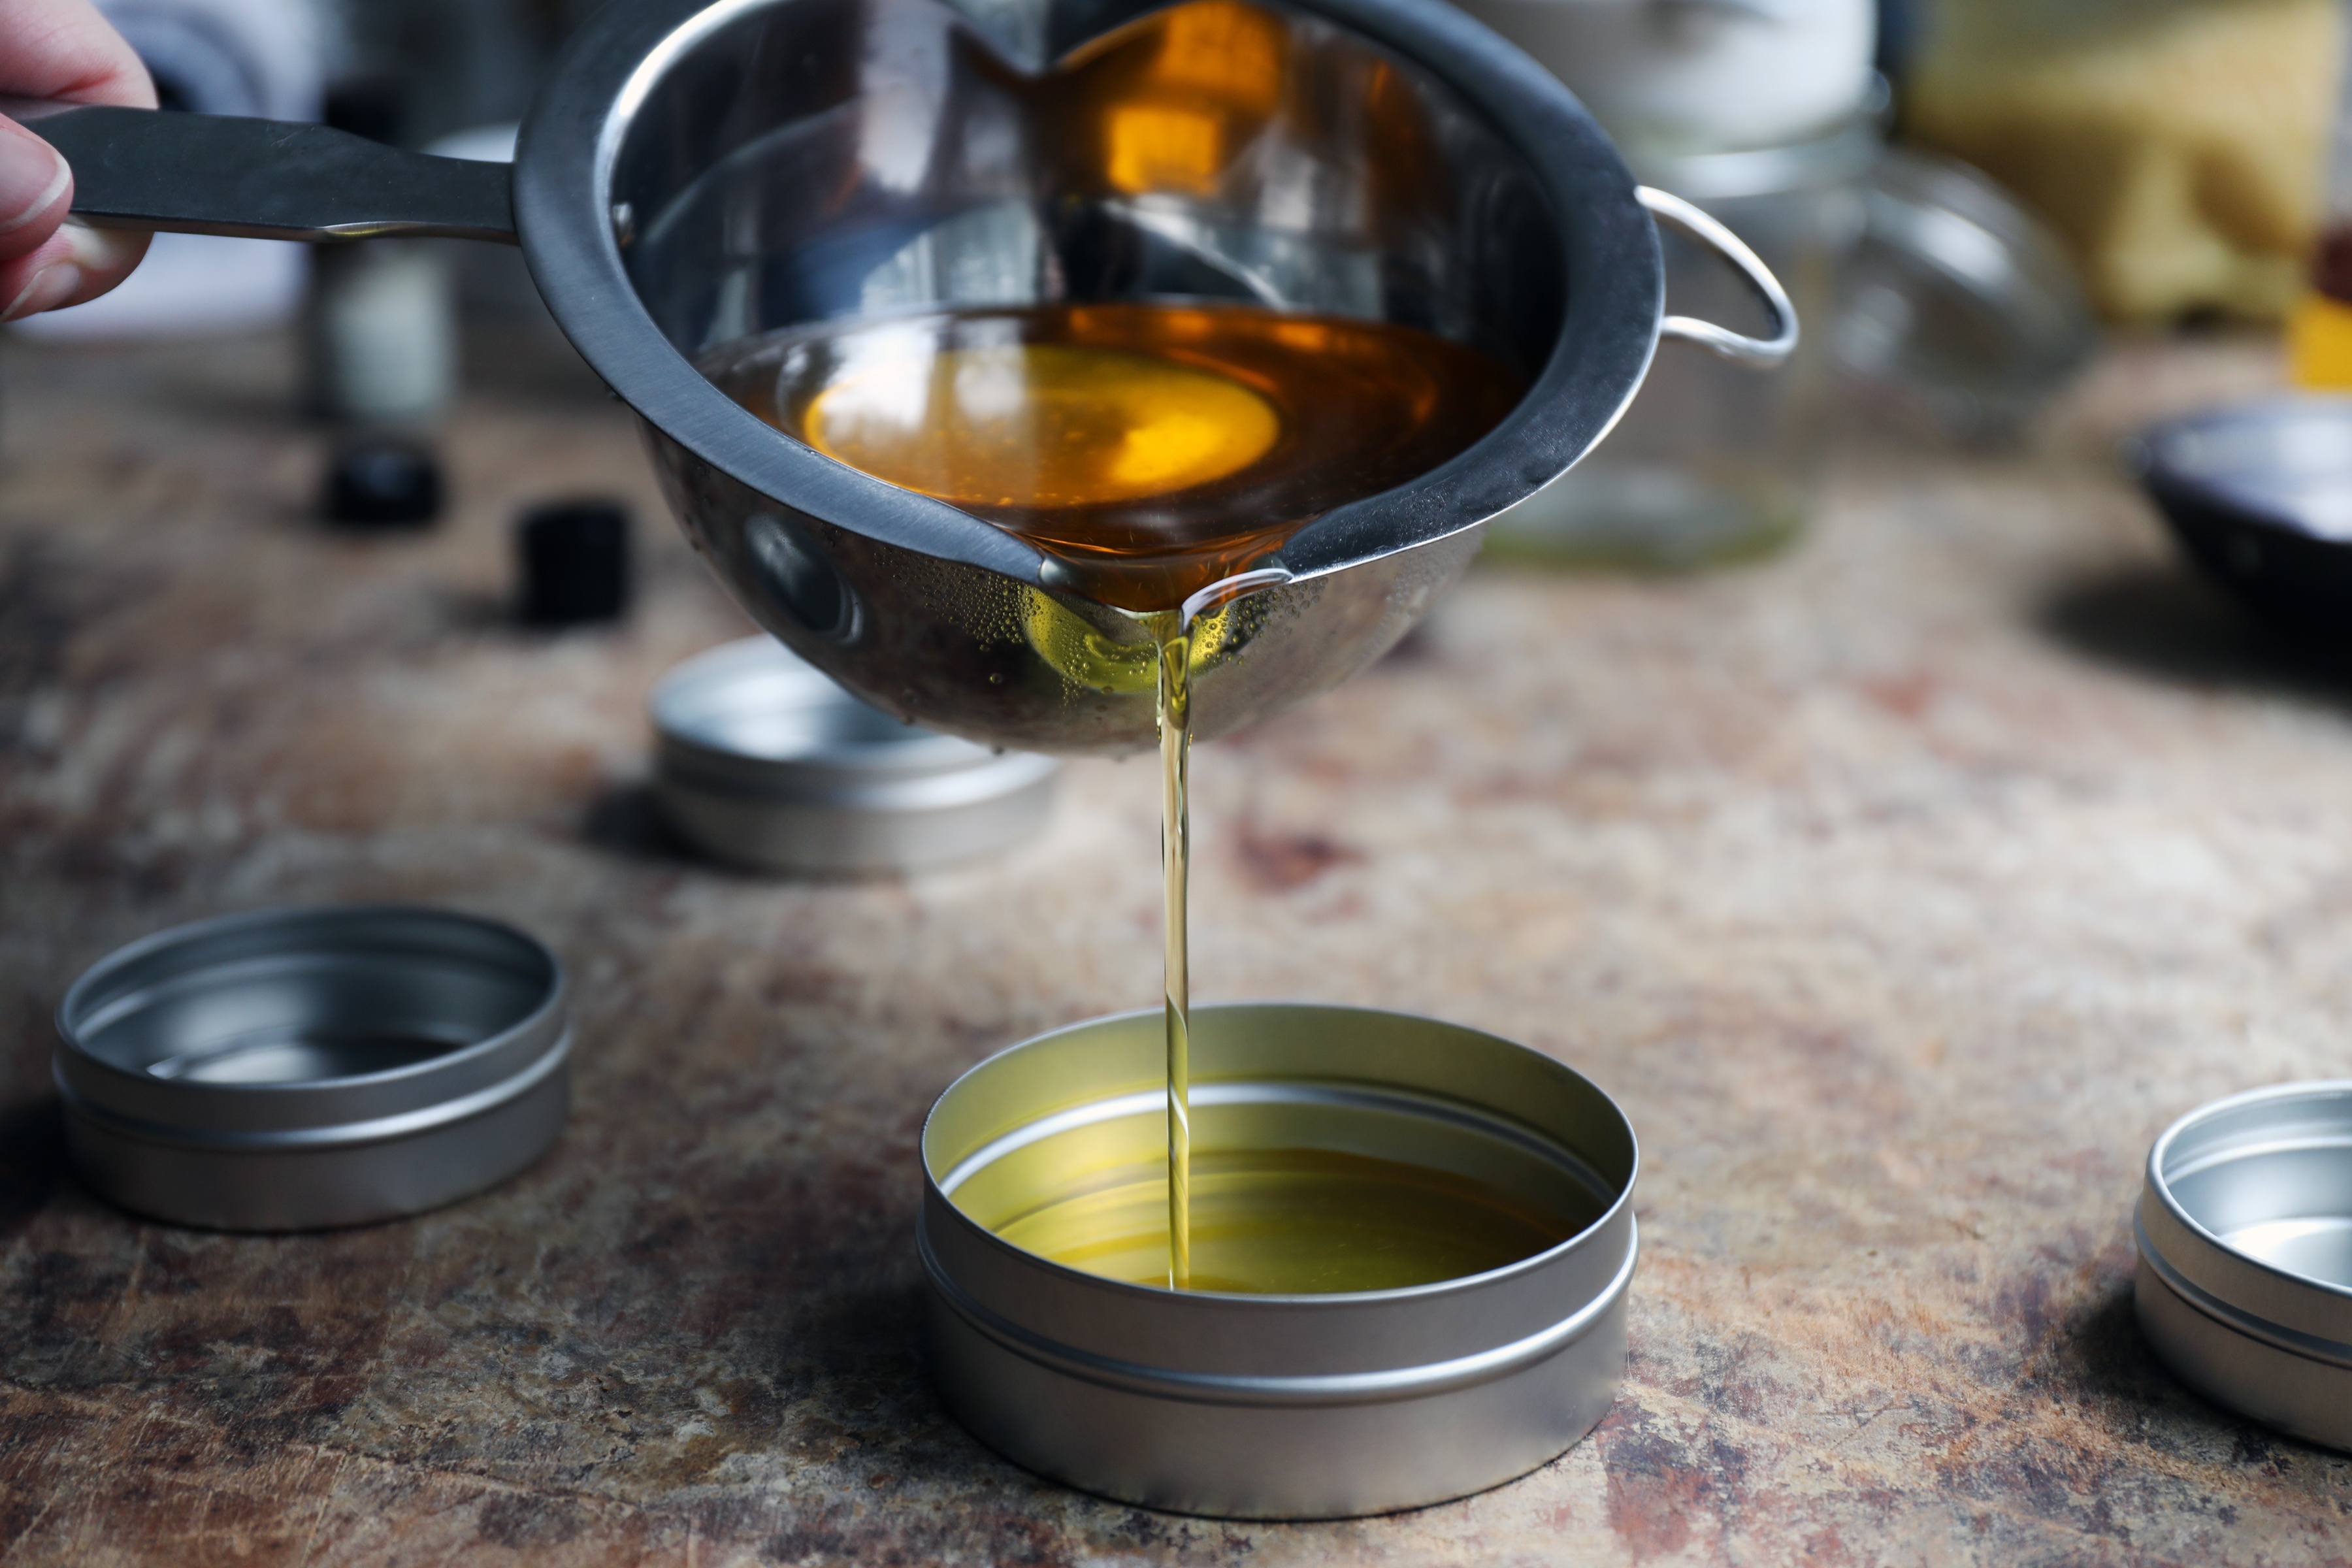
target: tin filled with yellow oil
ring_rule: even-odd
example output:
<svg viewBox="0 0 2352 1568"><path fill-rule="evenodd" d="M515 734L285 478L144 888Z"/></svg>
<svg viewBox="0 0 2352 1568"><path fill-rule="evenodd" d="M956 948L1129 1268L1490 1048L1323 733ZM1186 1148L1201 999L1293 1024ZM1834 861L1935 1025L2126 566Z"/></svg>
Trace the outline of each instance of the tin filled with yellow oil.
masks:
<svg viewBox="0 0 2352 1568"><path fill-rule="evenodd" d="M931 1284L933 1374L958 1418L1009 1458L1073 1485L1146 1506L1230 1517L1338 1517L1413 1507L1486 1488L1548 1461L1582 1436L1608 1408L1623 1369L1623 1305L1638 1247L1631 1201L1638 1157L1630 1124L1601 1089L1549 1057L1482 1032L1409 1015L1307 1005L1223 1005L1191 1011L1191 1289L1164 1283L1163 1016L1152 1011L1083 1024L1016 1046L972 1069L940 1096L922 1134L928 1183L919 1237Z"/></svg>

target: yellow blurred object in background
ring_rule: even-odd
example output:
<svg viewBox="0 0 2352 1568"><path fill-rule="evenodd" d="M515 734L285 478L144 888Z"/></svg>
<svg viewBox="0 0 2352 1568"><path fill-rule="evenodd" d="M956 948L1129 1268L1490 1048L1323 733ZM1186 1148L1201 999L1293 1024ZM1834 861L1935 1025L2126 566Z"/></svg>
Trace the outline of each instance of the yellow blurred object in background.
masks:
<svg viewBox="0 0 2352 1568"><path fill-rule="evenodd" d="M2298 385L2314 390L2352 391L2352 306L2312 290L2298 300L2289 322L2288 342L2291 375Z"/></svg>
<svg viewBox="0 0 2352 1568"><path fill-rule="evenodd" d="M2160 321L2204 310L2273 321L2286 316L2303 292L2323 189L2323 150L2335 108L2344 22L2336 0L1943 0L1928 47L1907 87L1905 127L1912 138L1975 163L2005 184L2068 238L2101 310L2116 320Z"/></svg>
<svg viewBox="0 0 2352 1568"><path fill-rule="evenodd" d="M2289 328L2289 361L2294 380L2309 390L2352 391L2352 62L2347 62L2329 149L2329 169L2320 235L2311 255L2308 291L2298 302Z"/></svg>

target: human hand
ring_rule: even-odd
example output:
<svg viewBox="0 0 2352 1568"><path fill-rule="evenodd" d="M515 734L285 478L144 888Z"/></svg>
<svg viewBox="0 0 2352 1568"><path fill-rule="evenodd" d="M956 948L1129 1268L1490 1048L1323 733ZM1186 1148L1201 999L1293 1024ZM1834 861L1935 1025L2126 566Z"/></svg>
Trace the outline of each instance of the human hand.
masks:
<svg viewBox="0 0 2352 1568"><path fill-rule="evenodd" d="M0 322L85 301L110 289L129 273L145 251L150 236L139 232L95 229L68 218L74 186L65 160L33 132L0 116ZM88 0L0 0L0 95L153 109L157 101L152 80L140 59Z"/></svg>

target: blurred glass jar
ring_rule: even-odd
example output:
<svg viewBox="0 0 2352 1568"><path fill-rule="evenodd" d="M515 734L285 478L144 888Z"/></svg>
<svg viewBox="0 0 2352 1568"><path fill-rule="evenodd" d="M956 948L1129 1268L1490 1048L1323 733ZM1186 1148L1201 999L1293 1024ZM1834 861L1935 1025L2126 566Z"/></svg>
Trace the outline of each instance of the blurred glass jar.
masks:
<svg viewBox="0 0 2352 1568"><path fill-rule="evenodd" d="M1455 0L1459 6L1517 44L1567 83L1637 164L1652 153L1682 153L1786 145L1816 136L1847 118L1870 93L1875 21L1874 0Z"/></svg>
<svg viewBox="0 0 2352 1568"><path fill-rule="evenodd" d="M1579 563L1684 568L1762 553L1791 537L1806 517L1826 441L1834 374L1828 322L1838 306L1840 277L1864 228L1864 184L1880 149L1874 114L1864 111L1826 134L1778 147L1674 156L1635 154L1637 176L1701 205L1748 244L1786 286L1806 333L1794 358L1777 374L1759 375L1708 356L1665 349L1616 430L1588 458L1549 488L1496 519L1488 531L1488 553ZM1762 315L1736 276L1694 245L1668 234L1664 255L1668 310L1735 324Z"/></svg>
<svg viewBox="0 0 2352 1568"><path fill-rule="evenodd" d="M1912 150L1892 148L1880 157L1869 178L1864 237L1840 280L1835 317L1812 323L1840 366L1843 405L1871 419L1949 444L1984 447L2011 446L2024 439L2040 412L2087 362L2099 339L2089 302L2062 240L1991 180L1958 161Z"/></svg>

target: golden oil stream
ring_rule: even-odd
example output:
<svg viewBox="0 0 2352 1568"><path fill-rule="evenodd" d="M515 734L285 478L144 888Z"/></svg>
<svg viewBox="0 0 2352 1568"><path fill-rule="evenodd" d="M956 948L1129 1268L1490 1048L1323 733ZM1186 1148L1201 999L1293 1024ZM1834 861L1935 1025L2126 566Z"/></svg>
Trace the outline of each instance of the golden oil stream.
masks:
<svg viewBox="0 0 2352 1568"><path fill-rule="evenodd" d="M1181 610L1164 613L1154 628L1158 652L1157 698L1161 784L1167 1150L1168 1282L1171 1289L1191 1289L1190 1194L1191 1159L1189 996L1189 753L1191 703L1191 626Z"/></svg>

